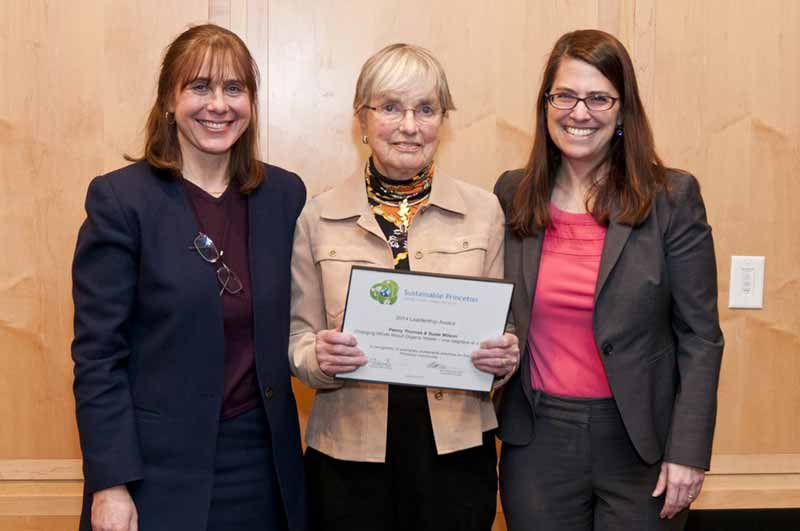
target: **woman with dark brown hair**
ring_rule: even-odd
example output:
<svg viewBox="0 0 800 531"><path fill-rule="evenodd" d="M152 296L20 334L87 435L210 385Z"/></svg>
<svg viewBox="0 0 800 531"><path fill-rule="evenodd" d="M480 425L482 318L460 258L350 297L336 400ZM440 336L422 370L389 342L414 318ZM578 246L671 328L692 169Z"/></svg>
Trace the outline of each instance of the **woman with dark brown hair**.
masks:
<svg viewBox="0 0 800 531"><path fill-rule="evenodd" d="M696 179L687 173L665 168L656 153L651 130L639 96L633 65L623 45L611 35L594 29L567 33L557 41L548 59L538 97L534 146L526 168L503 173L495 188L508 219L505 255L505 276L517 283L511 308L521 346L525 346L520 370L506 386L499 408L500 437L504 443L500 463L500 491L509 529L563 530L682 529L692 500L698 496L709 465L716 412L716 394L723 343L718 320L715 258L710 228Z"/></svg>
<svg viewBox="0 0 800 531"><path fill-rule="evenodd" d="M305 201L305 188L297 175L258 161L258 69L244 43L232 32L214 25L201 25L183 32L167 48L159 77L157 99L148 115L144 156L128 166L92 180L86 198L87 218L80 230L73 265L75 395L85 477L81 531L145 531L264 529L307 529L299 424L286 356L288 347L291 249L295 222Z"/></svg>

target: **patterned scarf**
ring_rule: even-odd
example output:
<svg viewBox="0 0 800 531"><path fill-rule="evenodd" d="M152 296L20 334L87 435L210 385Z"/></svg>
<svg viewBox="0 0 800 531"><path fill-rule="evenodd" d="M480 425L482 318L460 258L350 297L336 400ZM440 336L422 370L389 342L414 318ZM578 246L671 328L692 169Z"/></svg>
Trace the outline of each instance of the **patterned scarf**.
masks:
<svg viewBox="0 0 800 531"><path fill-rule="evenodd" d="M434 170L433 162L410 179L402 181L393 181L384 176L376 169L371 156L365 167L365 177L368 200L372 210L383 231L392 250L394 258L394 265L396 269L409 269L407 241L408 235L408 229L413 218L421 206L427 202L430 193Z"/></svg>

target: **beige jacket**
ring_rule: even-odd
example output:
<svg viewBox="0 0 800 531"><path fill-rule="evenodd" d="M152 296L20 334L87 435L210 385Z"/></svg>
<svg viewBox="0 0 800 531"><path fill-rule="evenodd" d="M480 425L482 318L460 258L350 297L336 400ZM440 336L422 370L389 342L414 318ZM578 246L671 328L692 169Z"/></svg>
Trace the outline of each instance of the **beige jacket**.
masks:
<svg viewBox="0 0 800 531"><path fill-rule="evenodd" d="M317 196L306 205L297 222L292 259L292 310L289 357L292 372L304 383L317 390L306 432L307 445L334 458L353 461L384 462L387 432L388 386L383 384L336 380L320 371L315 352L315 335L319 330L336 328L341 324L350 270L352 264L393 268L392 252L368 204L363 175L352 177L334 189ZM416 215L409 229L409 263L412 271L501 278L503 273L504 215L495 196L477 187L437 174L434 179L429 201ZM498 426L489 393L428 388L427 395L437 452L443 454L477 446L482 443L482 433Z"/></svg>

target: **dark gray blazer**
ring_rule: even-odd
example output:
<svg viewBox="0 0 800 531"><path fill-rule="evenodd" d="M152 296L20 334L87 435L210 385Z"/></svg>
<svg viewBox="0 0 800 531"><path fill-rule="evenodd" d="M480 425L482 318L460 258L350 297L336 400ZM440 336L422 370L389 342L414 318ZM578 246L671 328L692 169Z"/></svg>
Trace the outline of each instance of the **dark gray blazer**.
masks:
<svg viewBox="0 0 800 531"><path fill-rule="evenodd" d="M698 183L691 175L675 171L668 171L669 192L659 191L649 216L635 228L610 222L603 249L596 288L593 321L594 334L613 394L630 437L641 458L650 464L663 460L705 469L709 468L716 413L718 380L724 339L718 321L716 265L712 237ZM524 353L520 369L505 387L499 406L499 436L505 444L526 445L533 439L534 423L530 377L530 358L527 346L528 332L542 246L542 234L520 239L507 230L505 245L505 277L517 284L512 303L512 315ZM523 175L522 169L501 174L494 190L507 214L514 194Z"/></svg>

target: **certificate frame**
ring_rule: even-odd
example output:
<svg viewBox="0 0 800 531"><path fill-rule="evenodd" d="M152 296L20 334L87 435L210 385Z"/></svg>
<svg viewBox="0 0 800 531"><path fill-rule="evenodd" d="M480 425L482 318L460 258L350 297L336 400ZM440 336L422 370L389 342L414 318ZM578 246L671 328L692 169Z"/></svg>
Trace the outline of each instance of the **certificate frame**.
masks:
<svg viewBox="0 0 800 531"><path fill-rule="evenodd" d="M516 284L502 279L412 271L353 265L350 272L342 321L342 331L355 335L369 362L353 371L336 375L337 379L389 384L487 392L491 391L495 375L475 369L469 355L478 348L479 341L504 334ZM488 304L502 302L502 310L492 306L489 319L482 298L489 298ZM354 297L354 283L361 290L369 288L369 296ZM459 314L454 318L436 318L449 310ZM421 312L426 316L403 315L398 312L408 311ZM465 334L462 326L474 331L475 337ZM411 285L412 289L399 289L402 284ZM412 330L406 326L421 327L426 330ZM451 333L437 331L449 327ZM384 327L373 331L374 326ZM409 343L419 347L405 346Z"/></svg>

